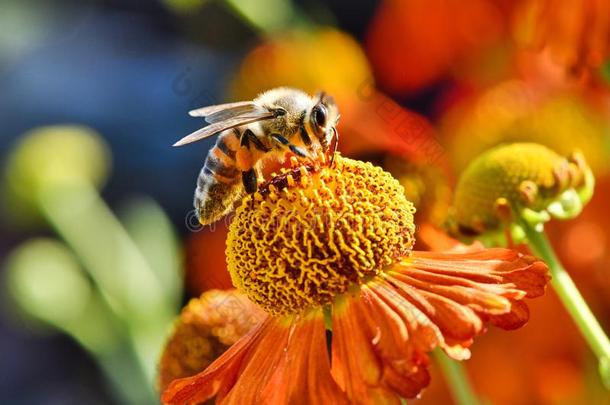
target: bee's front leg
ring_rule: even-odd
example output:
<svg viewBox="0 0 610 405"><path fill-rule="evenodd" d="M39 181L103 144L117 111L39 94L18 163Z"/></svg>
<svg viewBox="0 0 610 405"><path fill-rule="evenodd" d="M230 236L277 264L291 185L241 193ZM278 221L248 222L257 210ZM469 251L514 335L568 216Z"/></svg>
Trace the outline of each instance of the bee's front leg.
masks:
<svg viewBox="0 0 610 405"><path fill-rule="evenodd" d="M332 167L334 163L334 159L337 152L339 140L339 135L337 130L336 127L332 127L333 134L334 144L332 151L332 154L330 160L330 167Z"/></svg>
<svg viewBox="0 0 610 405"><path fill-rule="evenodd" d="M287 139L279 134L271 134L271 138L281 147L288 147L288 149L296 155L300 157L309 157L308 153L303 149L301 147L297 146L292 143Z"/></svg>

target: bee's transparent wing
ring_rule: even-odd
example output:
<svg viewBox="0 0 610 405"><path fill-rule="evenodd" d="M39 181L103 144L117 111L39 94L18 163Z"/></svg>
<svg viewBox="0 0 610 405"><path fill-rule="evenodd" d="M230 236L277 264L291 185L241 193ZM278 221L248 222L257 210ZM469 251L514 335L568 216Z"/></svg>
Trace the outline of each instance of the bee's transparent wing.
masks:
<svg viewBox="0 0 610 405"><path fill-rule="evenodd" d="M242 105L234 106L228 108L218 110L205 116L205 121L211 124L224 121L242 116L251 116L264 115L270 111L266 108L255 104Z"/></svg>
<svg viewBox="0 0 610 405"><path fill-rule="evenodd" d="M266 109L261 109L261 111L253 113L246 113L242 115L227 114L223 117L229 117L221 121L215 122L188 135L176 142L173 146L180 146L200 140L221 132L225 130L260 121L275 118L277 114ZM219 111L212 114L217 114Z"/></svg>
<svg viewBox="0 0 610 405"><path fill-rule="evenodd" d="M189 111L189 115L193 117L206 117L220 111L225 110L230 110L235 108L244 107L249 107L256 106L255 102L249 101L241 101L243 102L238 102L222 104L208 106L196 109Z"/></svg>

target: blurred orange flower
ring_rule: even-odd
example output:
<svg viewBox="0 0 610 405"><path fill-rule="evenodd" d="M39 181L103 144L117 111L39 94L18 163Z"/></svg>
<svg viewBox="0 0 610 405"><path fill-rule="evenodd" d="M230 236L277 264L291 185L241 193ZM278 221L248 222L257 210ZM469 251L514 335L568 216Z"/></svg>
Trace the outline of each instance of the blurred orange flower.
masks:
<svg viewBox="0 0 610 405"><path fill-rule="evenodd" d="M284 86L295 87L313 95L321 89L334 96L341 104L345 97L352 98L356 90L371 78L371 72L365 55L359 44L347 34L331 27L322 27L307 31L291 31L267 39L248 53L242 62L238 72L231 85L230 94L232 99L240 100L252 99L261 92L275 87Z"/></svg>
<svg viewBox="0 0 610 405"><path fill-rule="evenodd" d="M598 102L597 98L590 99L588 94L567 90L540 89L533 84L519 80L510 80L500 83L480 93L464 97L450 108L442 118L441 131L456 170L461 171L473 158L491 147L502 143L525 142L533 142L545 145L563 155L567 155L575 150L580 150L596 175L607 173L610 169L607 134L610 129L607 112L603 112L603 105Z"/></svg>
<svg viewBox="0 0 610 405"><path fill-rule="evenodd" d="M584 73L590 68L597 68L608 58L610 50L610 3L604 0L582 0L578 1L564 0L525 0L517 7L513 19L515 36L517 41L528 49L548 54L553 62L565 69L567 73L578 76Z"/></svg>
<svg viewBox="0 0 610 405"><path fill-rule="evenodd" d="M233 290L226 291L212 290L203 294L198 298L191 299L183 309L174 326L173 333L167 342L159 364L158 386L162 392L171 381L196 374L204 369L227 349L264 319L265 315L260 309L249 301L245 295Z"/></svg>
<svg viewBox="0 0 610 405"><path fill-rule="evenodd" d="M478 60L480 65L481 59L507 35L506 13L505 9L510 8L510 2L495 2L484 0L464 1L454 0L422 0L392 1L388 0L381 3L370 25L366 39L366 48L380 86L394 94L409 94L420 90L447 76L451 72L459 69L466 62L473 66L472 60Z"/></svg>
<svg viewBox="0 0 610 405"><path fill-rule="evenodd" d="M348 155L367 154L381 150L409 156L414 159L443 164L443 150L435 139L432 125L422 116L407 110L377 91L367 59L359 44L347 34L332 28L318 28L309 32L295 31L266 40L248 53L231 85L231 99L251 99L261 92L278 86L293 86L312 94L323 89L335 98L340 108L341 118L339 125L341 151Z"/></svg>

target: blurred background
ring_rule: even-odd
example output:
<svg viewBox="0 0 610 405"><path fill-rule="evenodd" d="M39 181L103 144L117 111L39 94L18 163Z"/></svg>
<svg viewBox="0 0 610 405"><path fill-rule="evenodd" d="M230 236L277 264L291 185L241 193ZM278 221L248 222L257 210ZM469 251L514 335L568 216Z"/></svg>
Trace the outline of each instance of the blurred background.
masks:
<svg viewBox="0 0 610 405"><path fill-rule="evenodd" d="M169 145L203 124L185 113L198 106L253 98L263 90L283 85L333 94L341 109L341 152L377 163L396 176L418 208L419 248L429 247L446 216L456 178L474 156L498 143L527 140L546 144L564 155L580 148L598 177L594 198L577 220L549 225L550 236L563 261L606 331L610 324L610 3L592 0L407 0L365 1L277 0L84 0L0 0L0 143L2 154L0 269L0 404L155 404L157 363L173 320L184 303L206 290L231 287L224 263L225 220L206 230L199 227L191 209L195 181L213 139L176 149ZM551 290L543 298L531 303L531 323L517 332L490 331L473 346L473 359L465 363L478 393L490 402L501 404L610 404L597 374L595 361ZM449 403L450 399L441 376L433 369L432 384L415 404Z"/></svg>

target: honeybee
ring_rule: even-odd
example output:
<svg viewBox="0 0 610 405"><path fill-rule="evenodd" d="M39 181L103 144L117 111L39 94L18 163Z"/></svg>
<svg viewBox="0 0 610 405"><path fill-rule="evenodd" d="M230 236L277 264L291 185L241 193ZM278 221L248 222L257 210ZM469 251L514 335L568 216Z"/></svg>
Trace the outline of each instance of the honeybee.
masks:
<svg viewBox="0 0 610 405"><path fill-rule="evenodd" d="M274 159L283 162L289 151L299 159L308 159L316 161L332 161L338 145L338 134L336 127L339 117L338 109L333 99L322 92L313 97L302 91L291 88L281 87L264 92L253 100L210 106L193 110L188 113L194 117L203 117L208 125L186 136L173 145L180 146L219 134L217 141L208 153L205 163L198 176L194 199L194 205L200 221L203 225L213 223L231 211L235 202L239 201L247 193L253 193L257 190L260 170L267 159ZM334 139L334 145L329 159L321 158L329 154Z"/></svg>

